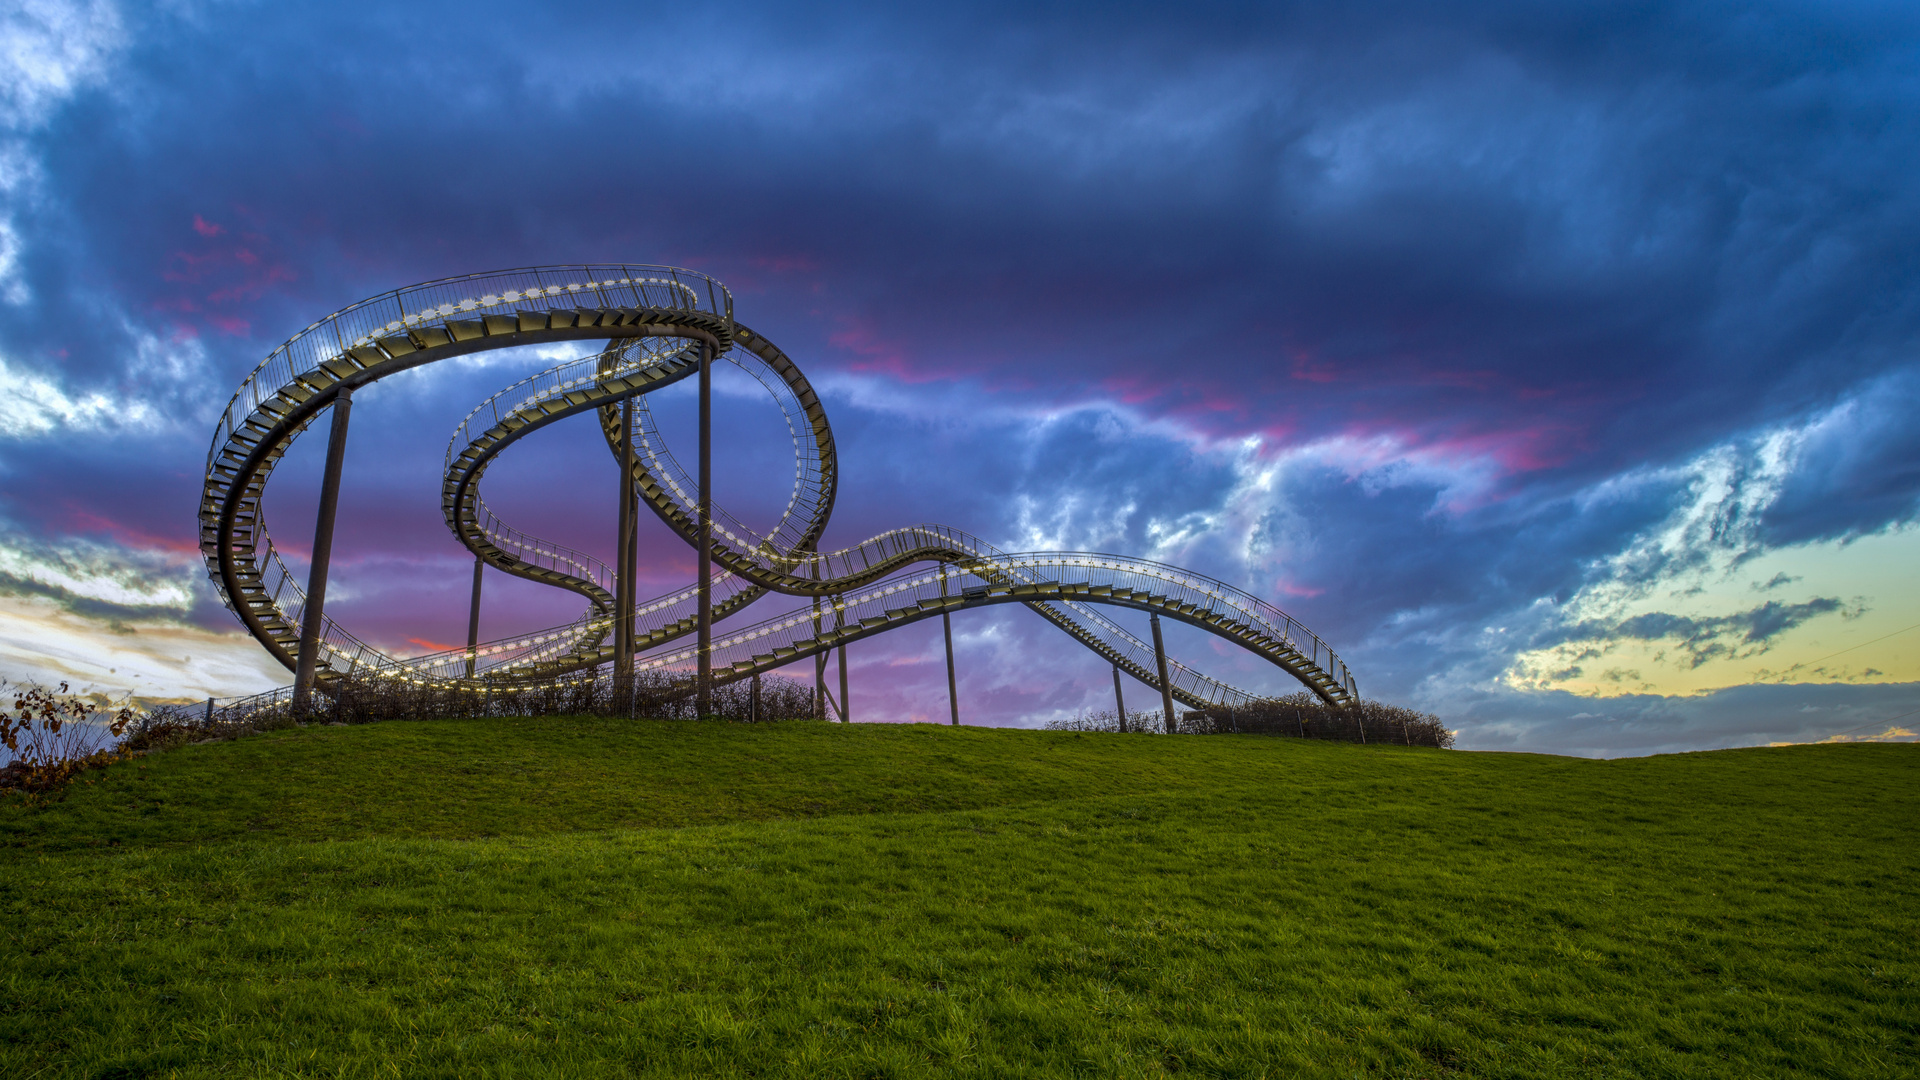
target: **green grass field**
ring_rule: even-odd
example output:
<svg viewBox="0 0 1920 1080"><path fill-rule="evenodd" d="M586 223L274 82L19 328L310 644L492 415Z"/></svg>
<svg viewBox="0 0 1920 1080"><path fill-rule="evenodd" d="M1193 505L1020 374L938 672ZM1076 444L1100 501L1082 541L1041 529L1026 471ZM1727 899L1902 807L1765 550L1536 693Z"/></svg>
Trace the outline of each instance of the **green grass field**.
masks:
<svg viewBox="0 0 1920 1080"><path fill-rule="evenodd" d="M1234 737L1145 737L913 726L646 724L549 719L315 727L187 748L117 767L45 809L0 806L0 1077L1065 1076L1913 1077L1920 1071L1920 745L1858 745L1746 750L1607 762Z"/></svg>

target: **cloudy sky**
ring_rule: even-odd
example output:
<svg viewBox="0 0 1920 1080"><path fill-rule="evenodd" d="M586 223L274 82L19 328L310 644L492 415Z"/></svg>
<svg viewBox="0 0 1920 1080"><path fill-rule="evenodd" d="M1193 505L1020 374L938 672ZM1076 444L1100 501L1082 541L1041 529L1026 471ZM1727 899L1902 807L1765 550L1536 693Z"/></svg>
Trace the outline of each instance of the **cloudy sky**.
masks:
<svg viewBox="0 0 1920 1080"><path fill-rule="evenodd" d="M166 698L242 694L289 680L217 602L196 554L195 503L213 421L245 373L278 343L325 313L401 284L521 265L606 261L687 265L728 283L741 321L783 345L823 391L845 463L830 546L913 521L950 523L1012 550L1092 549L1160 559L1211 573L1273 600L1342 650L1368 696L1438 711L1471 747L1610 755L1913 731L1920 702L1920 14L1905 4L1437 4L973 6L880 5L828 14L769 5L72 3L25 0L0 13L0 674ZM438 466L451 428L483 396L574 351L460 360L390 379L357 397L329 608L358 634L404 654L464 640L469 558L440 522ZM1025 611L998 608L956 621L963 711L972 722L1028 725L1111 703L1108 668ZM488 475L487 499L509 519L556 541L611 555L615 467L584 417L521 444ZM947 704L936 623L851 650L857 719L943 718ZM720 379L719 499L751 512L787 481L775 411L743 379ZM323 439L309 435L277 475L266 510L290 555L306 551ZM497 575L488 582L484 637L573 619L570 597ZM1181 627L1169 645L1197 666L1252 689L1290 692L1283 676ZM692 554L651 521L643 556L653 592L687 581ZM669 432L688 433L686 392L656 402Z"/></svg>

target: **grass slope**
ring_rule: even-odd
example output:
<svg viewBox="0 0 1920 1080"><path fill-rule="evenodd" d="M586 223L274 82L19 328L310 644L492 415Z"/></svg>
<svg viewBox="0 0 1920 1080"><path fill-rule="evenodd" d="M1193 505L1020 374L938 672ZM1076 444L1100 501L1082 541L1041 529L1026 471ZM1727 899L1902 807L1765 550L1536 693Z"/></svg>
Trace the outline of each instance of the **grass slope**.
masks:
<svg viewBox="0 0 1920 1080"><path fill-rule="evenodd" d="M1920 746L1789 747L1606 762L1233 737L1181 738L801 723L755 727L546 719L307 728L181 750L128 765L45 809L0 808L0 1076L1152 1076L1913 1076L1920 1068L1915 822Z"/></svg>

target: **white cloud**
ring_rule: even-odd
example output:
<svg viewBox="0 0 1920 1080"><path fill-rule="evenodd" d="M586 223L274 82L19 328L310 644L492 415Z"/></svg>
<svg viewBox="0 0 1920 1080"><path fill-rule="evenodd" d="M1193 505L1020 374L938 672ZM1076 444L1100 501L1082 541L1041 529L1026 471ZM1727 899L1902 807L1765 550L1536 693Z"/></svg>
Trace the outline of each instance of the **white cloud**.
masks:
<svg viewBox="0 0 1920 1080"><path fill-rule="evenodd" d="M113 56L125 45L126 36L118 9L106 0L78 4L47 0L16 0L0 8L0 300L15 305L24 304L32 295L17 269L24 244L11 217L21 203L38 195L40 174L37 158L25 148L24 135L46 123L58 106L84 87L102 81Z"/></svg>
<svg viewBox="0 0 1920 1080"><path fill-rule="evenodd" d="M194 603L193 588L201 573L199 560L191 556L140 550L76 539L52 543L34 542L18 535L0 535L0 573L79 598L125 607L169 609L185 613Z"/></svg>
<svg viewBox="0 0 1920 1080"><path fill-rule="evenodd" d="M0 533L0 678L51 685L65 680L78 689L153 699L223 697L258 692L286 682L285 675L251 637L237 629L209 630L186 621L204 591L204 571L193 553L141 549L81 539L41 542L13 533Z"/></svg>
<svg viewBox="0 0 1920 1080"><path fill-rule="evenodd" d="M128 693L147 699L194 699L235 696L261 692L290 681L288 676L251 637L237 630L212 631L164 617L109 622L69 610L48 598L0 595L0 677L49 685L67 681L77 690L103 692L115 697Z"/></svg>
<svg viewBox="0 0 1920 1080"><path fill-rule="evenodd" d="M16 129L29 128L44 122L58 105L84 87L101 80L112 57L125 45L126 36L118 8L105 0L80 4L46 0L14 0L5 14L0 14L0 123Z"/></svg>
<svg viewBox="0 0 1920 1080"><path fill-rule="evenodd" d="M57 429L79 432L149 429L160 425L161 416L142 399L122 397L99 390L73 392L44 375L18 368L0 357L0 438L29 438L49 433Z"/></svg>

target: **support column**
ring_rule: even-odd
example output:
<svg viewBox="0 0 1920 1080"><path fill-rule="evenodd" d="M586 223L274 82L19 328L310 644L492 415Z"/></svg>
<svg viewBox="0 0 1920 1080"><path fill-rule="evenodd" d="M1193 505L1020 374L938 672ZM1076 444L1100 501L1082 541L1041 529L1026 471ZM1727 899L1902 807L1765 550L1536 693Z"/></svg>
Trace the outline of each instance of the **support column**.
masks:
<svg viewBox="0 0 1920 1080"><path fill-rule="evenodd" d="M698 499L698 534L699 538L698 581L696 717L703 717L711 713L711 631L712 627L711 572L712 525L711 516L711 382L712 347L703 343L701 347L699 376Z"/></svg>
<svg viewBox="0 0 1920 1080"><path fill-rule="evenodd" d="M476 555L472 581L469 628L467 643L466 675L469 679L473 678L476 672L478 635L481 604L484 562L480 556Z"/></svg>
<svg viewBox="0 0 1920 1080"><path fill-rule="evenodd" d="M1163 643L1160 619L1157 612L1150 615L1151 634L1155 651L1157 669L1163 701L1165 730L1169 734L1176 732L1176 722L1167 661Z"/></svg>
<svg viewBox="0 0 1920 1080"><path fill-rule="evenodd" d="M319 646L341 474L351 406L351 387L341 386L332 405L333 413L321 493L295 673L293 708L297 716L311 708L311 692L316 678Z"/></svg>
<svg viewBox="0 0 1920 1080"><path fill-rule="evenodd" d="M761 677L759 672L755 672L751 678L749 699L748 718L748 723L758 723L761 719Z"/></svg>
<svg viewBox="0 0 1920 1080"><path fill-rule="evenodd" d="M825 652L816 652L815 657L815 716L822 721L828 720L825 674L826 656ZM814 639L817 643L823 630L821 599L816 595L812 601L812 626ZM820 576L820 563L817 557L813 560L812 571L812 578L818 582Z"/></svg>
<svg viewBox="0 0 1920 1080"><path fill-rule="evenodd" d="M842 723L850 723L850 706L846 652L846 645L844 641L836 648L838 663L839 685L840 693L839 704ZM844 607L836 606L836 629L844 630Z"/></svg>
<svg viewBox="0 0 1920 1080"><path fill-rule="evenodd" d="M634 454L632 435L632 401L630 397L622 401L620 413L620 478L615 566L616 592L614 619L614 637L613 706L616 712L631 714L634 654L633 627L637 590L633 577L635 528L637 500L632 481Z"/></svg>
<svg viewBox="0 0 1920 1080"><path fill-rule="evenodd" d="M639 495L628 481L629 509L627 528L624 533L625 545L624 561L619 570L621 577L628 582L626 614L623 621L626 630L628 645L628 687L625 705L625 714L629 719L635 715L637 703L634 669L637 651L636 616L639 586L637 566ZM627 471L631 478L638 449L633 445L631 416L632 398L626 400L626 419L628 434L625 451Z"/></svg>
<svg viewBox="0 0 1920 1080"><path fill-rule="evenodd" d="M827 695L825 677L826 651L815 653L815 716L822 721L830 719L827 708ZM815 599L814 622L815 640L822 630L818 599Z"/></svg>
<svg viewBox="0 0 1920 1080"><path fill-rule="evenodd" d="M1119 732L1127 733L1127 724L1122 687L1121 672L1116 663L1112 668Z"/></svg>
<svg viewBox="0 0 1920 1080"><path fill-rule="evenodd" d="M949 613L943 606L942 615L951 715L951 724L957 727L960 723L957 696L957 686L950 617ZM944 599L948 594L947 568L943 566L941 580L941 595Z"/></svg>

